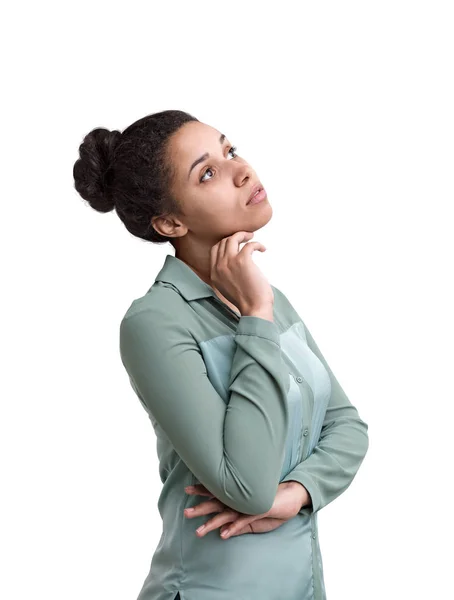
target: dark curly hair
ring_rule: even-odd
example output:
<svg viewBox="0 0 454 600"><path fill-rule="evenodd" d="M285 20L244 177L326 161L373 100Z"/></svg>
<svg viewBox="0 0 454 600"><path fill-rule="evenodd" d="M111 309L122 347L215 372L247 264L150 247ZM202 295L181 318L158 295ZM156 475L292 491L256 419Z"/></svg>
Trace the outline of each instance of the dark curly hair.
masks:
<svg viewBox="0 0 454 600"><path fill-rule="evenodd" d="M152 114L140 119L129 126L123 132L101 128L94 129L85 136L79 148L79 157L73 167L74 186L78 193L98 212L109 212L114 208L127 229L132 234L147 241L158 243L173 242L173 238L161 235L153 227L151 221L152 217L170 213L182 214L181 207L171 193L174 169L167 152L169 138L185 123L198 120L189 113L178 110L168 110Z"/></svg>

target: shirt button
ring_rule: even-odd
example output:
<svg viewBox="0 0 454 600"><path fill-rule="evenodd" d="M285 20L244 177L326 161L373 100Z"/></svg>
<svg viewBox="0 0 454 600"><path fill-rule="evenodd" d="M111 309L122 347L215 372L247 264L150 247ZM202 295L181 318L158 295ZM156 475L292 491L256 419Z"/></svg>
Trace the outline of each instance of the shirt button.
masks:
<svg viewBox="0 0 454 600"><path fill-rule="evenodd" d="M301 383L303 381L302 377L297 376L299 377L296 378L297 382Z"/></svg>
<svg viewBox="0 0 454 600"><path fill-rule="evenodd" d="M303 435L306 436L308 435L308 428L305 428L303 432Z"/></svg>
<svg viewBox="0 0 454 600"><path fill-rule="evenodd" d="M312 534L312 538L315 539L316 538L316 534L314 531Z"/></svg>

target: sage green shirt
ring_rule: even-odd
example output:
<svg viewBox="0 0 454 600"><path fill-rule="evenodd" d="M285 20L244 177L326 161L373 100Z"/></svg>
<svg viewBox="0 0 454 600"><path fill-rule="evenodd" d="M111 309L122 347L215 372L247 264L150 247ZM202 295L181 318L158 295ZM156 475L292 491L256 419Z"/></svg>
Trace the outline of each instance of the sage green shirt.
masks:
<svg viewBox="0 0 454 600"><path fill-rule="evenodd" d="M157 506L162 520L162 534L137 600L173 600L179 591L181 600L326 600L317 524L317 512L347 489L361 465L368 448L368 427L344 392L313 339L309 331L283 292L274 286L274 322L256 316L243 316L231 310L197 274L181 260L169 254L149 291L131 303L120 324L120 354L132 387L149 417L156 435L160 478L163 485ZM214 515L187 519L183 510L207 500L206 496L187 495L184 487L200 483L227 506L246 514L263 514L272 507L279 483L293 480L305 485L313 502L275 530L259 534L247 533L223 540L218 528L199 539L194 530Z"/></svg>

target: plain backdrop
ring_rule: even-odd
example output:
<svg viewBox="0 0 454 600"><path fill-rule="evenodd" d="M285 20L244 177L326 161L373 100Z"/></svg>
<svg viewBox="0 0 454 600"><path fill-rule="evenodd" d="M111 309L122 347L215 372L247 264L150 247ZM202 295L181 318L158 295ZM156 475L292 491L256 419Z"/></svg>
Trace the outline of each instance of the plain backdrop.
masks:
<svg viewBox="0 0 454 600"><path fill-rule="evenodd" d="M452 3L439 1L323 2L85 2L23 2L8 6L2 17L1 237L2 249L2 320L0 596L6 599L135 600L145 577L162 528L156 503L161 489L153 428L130 385L118 352L118 324L131 301L147 292L171 247L149 244L130 235L114 212L100 215L85 203L73 188L72 170L82 138L96 126L122 130L144 115L167 109L185 110L225 133L257 173L268 192L274 217L252 238L265 244L268 251L252 255L271 283L282 289L305 321L345 391L369 427L370 449L351 487L319 513L319 530L328 600L426 599L454 597L451 574L453 527L452 493L453 343L453 292L454 24Z"/></svg>

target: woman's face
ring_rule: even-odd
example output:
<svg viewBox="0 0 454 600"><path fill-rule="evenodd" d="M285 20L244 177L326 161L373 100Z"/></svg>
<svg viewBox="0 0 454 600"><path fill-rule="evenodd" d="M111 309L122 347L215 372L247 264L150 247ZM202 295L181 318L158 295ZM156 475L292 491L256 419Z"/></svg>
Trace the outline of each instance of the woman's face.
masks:
<svg viewBox="0 0 454 600"><path fill-rule="evenodd" d="M159 219L154 225L164 235L188 236L185 241L206 242L212 246L221 239L239 231L255 231L267 224L272 215L272 208L267 198L256 204L247 204L254 187L262 183L251 166L232 149L234 141L223 136L217 129L198 121L191 121L183 125L170 139L168 149L170 158L175 171L172 193L182 208L183 215L171 215L163 220Z"/></svg>

